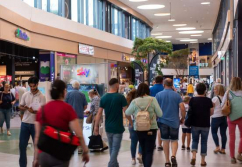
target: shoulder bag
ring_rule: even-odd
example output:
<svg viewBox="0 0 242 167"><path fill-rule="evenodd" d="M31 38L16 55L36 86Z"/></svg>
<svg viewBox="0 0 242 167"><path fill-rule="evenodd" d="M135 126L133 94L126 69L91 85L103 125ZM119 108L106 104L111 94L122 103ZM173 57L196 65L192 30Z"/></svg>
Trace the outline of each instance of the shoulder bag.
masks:
<svg viewBox="0 0 242 167"><path fill-rule="evenodd" d="M72 133L71 132L61 131L58 129L48 125L45 123L44 108L43 106L42 109L42 119L43 123L39 138L37 145L40 150L47 153L56 158L63 161L69 161L74 153L74 152L80 144L80 142L79 138Z"/></svg>
<svg viewBox="0 0 242 167"><path fill-rule="evenodd" d="M231 107L231 112L229 116L229 117L231 121L234 121L242 117L242 98L241 96L237 96L231 91L230 93L232 97L232 100L230 101Z"/></svg>
<svg viewBox="0 0 242 167"><path fill-rule="evenodd" d="M230 89L227 94L227 98L226 102L222 108L222 115L227 116L229 116L231 112L231 104L229 99Z"/></svg>

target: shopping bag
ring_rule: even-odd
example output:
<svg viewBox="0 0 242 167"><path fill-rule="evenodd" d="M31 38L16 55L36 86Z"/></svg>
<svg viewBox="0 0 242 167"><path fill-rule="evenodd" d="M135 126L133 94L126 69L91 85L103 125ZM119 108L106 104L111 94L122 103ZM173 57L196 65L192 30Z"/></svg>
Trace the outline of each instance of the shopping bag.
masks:
<svg viewBox="0 0 242 167"><path fill-rule="evenodd" d="M91 149L102 149L103 147L103 143L101 135L93 135L89 137L90 141L89 142L88 148Z"/></svg>

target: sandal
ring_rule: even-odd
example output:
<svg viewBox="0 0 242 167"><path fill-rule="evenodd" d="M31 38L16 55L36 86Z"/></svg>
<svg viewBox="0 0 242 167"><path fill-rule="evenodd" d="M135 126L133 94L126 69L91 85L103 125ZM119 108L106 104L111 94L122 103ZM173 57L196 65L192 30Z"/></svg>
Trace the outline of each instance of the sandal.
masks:
<svg viewBox="0 0 242 167"><path fill-rule="evenodd" d="M171 157L172 167L177 167L177 161L175 156L173 156Z"/></svg>
<svg viewBox="0 0 242 167"><path fill-rule="evenodd" d="M165 167L171 167L171 163L165 163Z"/></svg>
<svg viewBox="0 0 242 167"><path fill-rule="evenodd" d="M196 163L196 159L192 159L190 163L190 164L194 166Z"/></svg>
<svg viewBox="0 0 242 167"><path fill-rule="evenodd" d="M231 158L231 164L236 164L237 162L235 158Z"/></svg>
<svg viewBox="0 0 242 167"><path fill-rule="evenodd" d="M214 152L216 154L220 152L222 150L218 149L215 149Z"/></svg>
<svg viewBox="0 0 242 167"><path fill-rule="evenodd" d="M206 161L203 165L201 162L201 166L207 166L207 165Z"/></svg>
<svg viewBox="0 0 242 167"><path fill-rule="evenodd" d="M225 150L222 151L221 149L219 152L221 154L226 154Z"/></svg>

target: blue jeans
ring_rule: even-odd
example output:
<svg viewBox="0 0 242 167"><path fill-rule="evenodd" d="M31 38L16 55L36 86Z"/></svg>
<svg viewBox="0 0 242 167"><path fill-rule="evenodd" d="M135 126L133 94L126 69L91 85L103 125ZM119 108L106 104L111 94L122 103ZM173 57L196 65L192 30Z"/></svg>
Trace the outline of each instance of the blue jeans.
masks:
<svg viewBox="0 0 242 167"><path fill-rule="evenodd" d="M227 128L228 126L226 117L219 117L217 118L212 118L211 126L212 136L216 146L219 147L219 139L217 133L219 128L220 128L220 132L222 143L222 149L225 149L226 147L227 140L227 136L226 134Z"/></svg>
<svg viewBox="0 0 242 167"><path fill-rule="evenodd" d="M121 134L109 133L107 132L108 141L109 145L110 156L110 160L108 164L108 167L119 167L119 162L118 164L117 158L120 148L123 135L121 132Z"/></svg>
<svg viewBox="0 0 242 167"><path fill-rule="evenodd" d="M6 126L8 131L10 128L10 122L11 116L12 108L8 109L0 109L0 126L2 129L4 121L6 122Z"/></svg>
<svg viewBox="0 0 242 167"><path fill-rule="evenodd" d="M188 96L192 98L194 94L192 93L188 93Z"/></svg>
<svg viewBox="0 0 242 167"><path fill-rule="evenodd" d="M134 131L133 127L131 128L129 127L130 136L131 142L131 155L134 160L136 156L136 153L138 141L138 137L136 131ZM142 152L140 144L139 143L139 148L138 153L141 154L142 154Z"/></svg>
<svg viewBox="0 0 242 167"><path fill-rule="evenodd" d="M197 152L198 148L199 140L201 134L201 156L206 156L207 154L207 144L209 132L209 128L197 127L193 127L191 128L192 130L192 151L193 151Z"/></svg>
<svg viewBox="0 0 242 167"><path fill-rule="evenodd" d="M33 141L34 141L35 133L35 129L34 124L23 123L22 121L20 132L19 146L20 156L19 161L20 167L26 167L27 165L27 158L26 149L28 145L28 142L31 135Z"/></svg>

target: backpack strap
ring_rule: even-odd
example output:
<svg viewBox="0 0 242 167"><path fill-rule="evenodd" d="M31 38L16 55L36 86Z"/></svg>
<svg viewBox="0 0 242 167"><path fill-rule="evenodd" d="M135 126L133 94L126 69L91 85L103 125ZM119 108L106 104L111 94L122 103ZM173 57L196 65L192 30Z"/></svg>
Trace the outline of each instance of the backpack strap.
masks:
<svg viewBox="0 0 242 167"><path fill-rule="evenodd" d="M219 100L221 105L222 102L220 97L218 96L217 97Z"/></svg>
<svg viewBox="0 0 242 167"><path fill-rule="evenodd" d="M151 98L149 102L147 107L146 107L145 111L147 111L151 104L153 100L153 98Z"/></svg>
<svg viewBox="0 0 242 167"><path fill-rule="evenodd" d="M230 93L232 97L232 98L237 97L230 89L228 93Z"/></svg>

